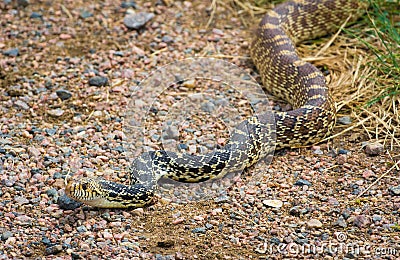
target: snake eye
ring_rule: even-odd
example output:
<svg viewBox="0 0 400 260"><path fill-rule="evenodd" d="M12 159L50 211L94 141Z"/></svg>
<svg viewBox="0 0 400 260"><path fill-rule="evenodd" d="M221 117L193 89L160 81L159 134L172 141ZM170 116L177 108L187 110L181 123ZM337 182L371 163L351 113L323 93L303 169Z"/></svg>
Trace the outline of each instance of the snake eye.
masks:
<svg viewBox="0 0 400 260"><path fill-rule="evenodd" d="M81 186L82 189L85 190L87 189L87 184L85 183L84 182Z"/></svg>

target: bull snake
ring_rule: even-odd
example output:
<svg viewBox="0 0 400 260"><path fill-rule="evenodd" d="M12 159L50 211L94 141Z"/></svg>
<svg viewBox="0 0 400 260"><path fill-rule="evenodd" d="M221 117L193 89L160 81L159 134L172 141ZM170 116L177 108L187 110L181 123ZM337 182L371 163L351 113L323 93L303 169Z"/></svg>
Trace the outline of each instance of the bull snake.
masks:
<svg viewBox="0 0 400 260"><path fill-rule="evenodd" d="M296 53L295 44L305 40L319 37L338 29L350 16L350 21L355 21L362 13L366 6L363 2L342 0L320 0L314 1L294 0L278 5L267 13L260 23L250 50L251 56L260 74L264 87L274 95L287 101L295 108L291 112L274 112L275 127L267 115L252 116L236 126L227 145L211 153L204 155L180 155L162 150L146 152L133 161L130 186L101 179L83 178L76 180L68 180L66 187L66 194L73 199L95 207L106 208L128 208L143 207L151 202L157 187L157 181L161 176L182 182L200 182L221 177L231 171L241 170L250 166L273 151L272 141L276 136L276 148L293 147L309 145L319 141L329 135L335 123L336 110L323 74L311 64L300 59Z"/></svg>

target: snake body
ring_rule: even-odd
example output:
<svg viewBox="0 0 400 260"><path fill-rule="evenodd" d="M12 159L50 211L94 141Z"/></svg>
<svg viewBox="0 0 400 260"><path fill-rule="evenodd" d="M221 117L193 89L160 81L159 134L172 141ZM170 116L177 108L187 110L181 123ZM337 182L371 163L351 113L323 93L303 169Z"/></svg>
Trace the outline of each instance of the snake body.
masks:
<svg viewBox="0 0 400 260"><path fill-rule="evenodd" d="M366 5L359 1L335 0L324 0L310 1L294 0L278 5L267 13L260 23L253 43L250 49L251 56L260 74L264 87L274 95L289 102L294 107L292 111L274 113L272 122L268 115L259 115L251 117L236 126L228 144L222 148L211 153L203 155L178 154L162 150L144 153L133 161L130 186L101 179L85 178L67 181L66 194L71 198L89 205L102 208L116 208L141 207L150 203L156 190L158 179L163 176L181 182L199 182L221 177L231 171L241 170L252 165L260 159L273 152L274 148L295 147L309 145L319 141L330 134L335 123L336 110L323 74L315 66L302 60L296 53L295 44L305 40L319 37L338 29L349 17L351 22L359 17Z"/></svg>

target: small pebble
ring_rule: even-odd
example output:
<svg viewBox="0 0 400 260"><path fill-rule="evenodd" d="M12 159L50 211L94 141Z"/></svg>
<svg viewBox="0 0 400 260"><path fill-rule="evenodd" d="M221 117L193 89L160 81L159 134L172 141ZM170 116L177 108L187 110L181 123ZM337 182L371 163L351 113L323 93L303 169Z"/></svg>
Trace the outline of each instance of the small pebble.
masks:
<svg viewBox="0 0 400 260"><path fill-rule="evenodd" d="M142 27L155 16L153 13L142 12L138 12L140 13L130 14L126 15L123 21L124 24L127 28L136 30L141 28Z"/></svg>
<svg viewBox="0 0 400 260"><path fill-rule="evenodd" d="M136 5L135 1L125 1L127 2L122 2L120 6L122 7L120 8L132 8L137 9L137 5Z"/></svg>
<svg viewBox="0 0 400 260"><path fill-rule="evenodd" d="M368 143L365 147L365 153L369 155L374 156L381 154L384 150L384 146L382 144L378 143Z"/></svg>
<svg viewBox="0 0 400 260"><path fill-rule="evenodd" d="M90 12L86 10L82 10L80 13L80 16L82 19L86 19L93 16L93 13Z"/></svg>
<svg viewBox="0 0 400 260"><path fill-rule="evenodd" d="M24 94L24 91L20 85L11 85L13 86L9 86L6 91L7 91L7 94L12 97L16 97L21 96Z"/></svg>
<svg viewBox="0 0 400 260"><path fill-rule="evenodd" d="M56 91L57 96L62 100L67 100L71 98L72 97L72 93L69 91L64 89L60 89Z"/></svg>
<svg viewBox="0 0 400 260"><path fill-rule="evenodd" d="M18 56L19 54L19 49L17 48L14 48L10 49L3 51L3 54L7 56L14 57Z"/></svg>
<svg viewBox="0 0 400 260"><path fill-rule="evenodd" d="M89 85L91 86L95 86L99 87L108 85L108 78L106 77L98 76L94 76L89 79Z"/></svg>
<svg viewBox="0 0 400 260"><path fill-rule="evenodd" d="M230 197L225 195L221 195L223 196L220 196L214 199L214 202L219 203L223 203L228 202L230 201Z"/></svg>
<svg viewBox="0 0 400 260"><path fill-rule="evenodd" d="M308 185L306 186L310 186L312 185L309 181L302 179L297 180L294 184L294 185L299 186Z"/></svg>
<svg viewBox="0 0 400 260"><path fill-rule="evenodd" d="M374 222L378 222L382 220L382 217L379 215L375 214L372 216L372 219Z"/></svg>
<svg viewBox="0 0 400 260"><path fill-rule="evenodd" d="M39 157L41 154L40 150L32 146L28 147L28 154L33 157Z"/></svg>
<svg viewBox="0 0 400 260"><path fill-rule="evenodd" d="M5 241L9 238L13 236L13 233L9 231L6 231L2 233L1 236L1 240L4 241Z"/></svg>
<svg viewBox="0 0 400 260"><path fill-rule="evenodd" d="M112 239L113 237L112 233L105 231L102 233L103 237L103 238L108 239Z"/></svg>
<svg viewBox="0 0 400 260"><path fill-rule="evenodd" d="M209 223L206 223L205 226L206 229L213 229L213 225Z"/></svg>
<svg viewBox="0 0 400 260"><path fill-rule="evenodd" d="M16 106L24 110L29 110L30 107L29 106L27 103L21 100L16 100L14 103Z"/></svg>
<svg viewBox="0 0 400 260"><path fill-rule="evenodd" d="M206 228L202 227L198 227L198 228L191 229L193 230L190 232L194 233L198 233L205 234L206 232Z"/></svg>
<svg viewBox="0 0 400 260"><path fill-rule="evenodd" d="M58 197L57 204L59 205L60 209L69 210L73 210L81 206L83 204L72 199L65 195L61 195L63 196Z"/></svg>
<svg viewBox="0 0 400 260"><path fill-rule="evenodd" d="M173 38L167 35L165 36L163 36L161 40L162 40L162 42L168 43L173 42Z"/></svg>
<svg viewBox="0 0 400 260"><path fill-rule="evenodd" d="M76 228L78 232L82 233L87 231L86 227L82 225L83 226L79 226Z"/></svg>
<svg viewBox="0 0 400 260"><path fill-rule="evenodd" d="M348 125L352 123L352 121L350 117L348 116L345 116L341 117L337 119L338 123L344 125Z"/></svg>
<svg viewBox="0 0 400 260"><path fill-rule="evenodd" d="M176 219L172 221L172 224L176 225L179 224L183 223L185 220L184 218L176 218Z"/></svg>
<svg viewBox="0 0 400 260"><path fill-rule="evenodd" d="M47 115L48 114L51 116L55 117L59 117L63 115L65 111L64 110L60 108L55 108L57 109L52 109L47 111Z"/></svg>
<svg viewBox="0 0 400 260"><path fill-rule="evenodd" d="M29 200L24 197L20 196L15 196L14 201L19 204L28 204L29 202Z"/></svg>
<svg viewBox="0 0 400 260"><path fill-rule="evenodd" d="M31 19L38 19L42 18L43 15L41 13L37 12L32 12L30 16Z"/></svg>
<svg viewBox="0 0 400 260"><path fill-rule="evenodd" d="M168 125L164 130L162 133L163 135L163 139L170 139L179 140L179 131L177 127L172 125Z"/></svg>
<svg viewBox="0 0 400 260"><path fill-rule="evenodd" d="M196 87L196 81L193 79L189 79L191 80L187 80L182 83L182 86L189 88L193 88ZM190 97L192 100L199 100L203 99L203 94L201 93L194 93L196 94L191 94Z"/></svg>
<svg viewBox="0 0 400 260"><path fill-rule="evenodd" d="M206 112L211 113L215 110L215 106L212 102L208 101L201 104L201 109Z"/></svg>
<svg viewBox="0 0 400 260"><path fill-rule="evenodd" d="M370 223L369 219L364 215L359 215L354 218L353 223L354 225L360 228L364 227Z"/></svg>
<svg viewBox="0 0 400 260"><path fill-rule="evenodd" d="M53 255L61 252L62 250L62 245L53 245L55 246L47 247L45 250L45 254L48 255Z"/></svg>
<svg viewBox="0 0 400 260"><path fill-rule="evenodd" d="M140 216L144 214L144 212L143 208L137 208L131 211L132 215Z"/></svg>
<svg viewBox="0 0 400 260"><path fill-rule="evenodd" d="M400 195L400 186L393 186L389 188L389 190L392 194L397 196Z"/></svg>
<svg viewBox="0 0 400 260"><path fill-rule="evenodd" d="M342 211L341 215L346 219L347 219L351 216L351 212L347 209L346 209Z"/></svg>
<svg viewBox="0 0 400 260"><path fill-rule="evenodd" d="M313 153L319 155L323 155L324 154L322 150L318 149L316 150L314 150Z"/></svg>
<svg viewBox="0 0 400 260"><path fill-rule="evenodd" d="M55 197L58 196L58 193L56 189L52 188L53 189L48 189L46 192L47 195L51 197Z"/></svg>
<svg viewBox="0 0 400 260"><path fill-rule="evenodd" d="M290 207L289 213L290 215L295 216L300 216L300 208L299 206L295 206L291 208Z"/></svg>
<svg viewBox="0 0 400 260"><path fill-rule="evenodd" d="M321 228L323 226L322 222L317 219L309 219L311 220L307 221L307 226L310 228Z"/></svg>
<svg viewBox="0 0 400 260"><path fill-rule="evenodd" d="M270 207L279 208L283 206L283 202L279 200L263 200L263 204L266 206Z"/></svg>
<svg viewBox="0 0 400 260"><path fill-rule="evenodd" d="M30 1L28 0L17 0L18 5L22 7L25 7L29 5L30 3Z"/></svg>

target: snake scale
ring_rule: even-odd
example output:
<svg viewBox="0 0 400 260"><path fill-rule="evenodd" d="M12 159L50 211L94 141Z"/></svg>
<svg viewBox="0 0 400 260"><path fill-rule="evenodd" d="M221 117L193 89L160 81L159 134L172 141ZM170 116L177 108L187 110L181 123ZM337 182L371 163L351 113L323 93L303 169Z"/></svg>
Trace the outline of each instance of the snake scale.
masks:
<svg viewBox="0 0 400 260"><path fill-rule="evenodd" d="M73 199L95 207L106 208L126 208L143 207L151 202L157 187L157 181L161 176L182 182L199 182L221 177L233 170L241 170L252 165L273 151L272 144L276 137L276 148L304 146L317 142L329 135L335 123L336 110L323 74L313 65L304 61L296 54L295 45L302 41L319 37L336 30L347 21L355 21L362 13L366 6L365 2L342 0L317 0L313 1L293 0L278 5L267 13L260 23L250 50L251 56L260 74L264 87L274 95L289 102L294 109L287 112L273 113L275 128L266 115L253 116L236 126L227 145L209 154L201 155L178 154L162 150L146 152L133 161L130 186L101 179L82 178L77 180L68 180L65 193Z"/></svg>

